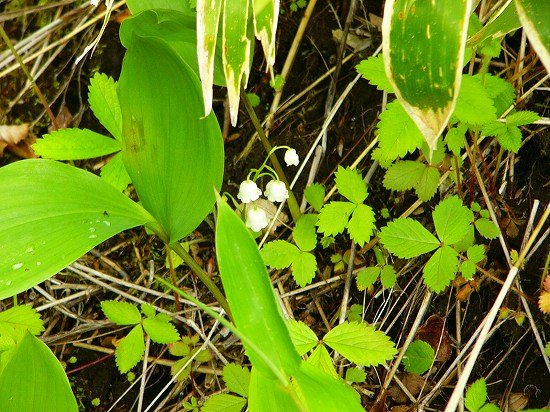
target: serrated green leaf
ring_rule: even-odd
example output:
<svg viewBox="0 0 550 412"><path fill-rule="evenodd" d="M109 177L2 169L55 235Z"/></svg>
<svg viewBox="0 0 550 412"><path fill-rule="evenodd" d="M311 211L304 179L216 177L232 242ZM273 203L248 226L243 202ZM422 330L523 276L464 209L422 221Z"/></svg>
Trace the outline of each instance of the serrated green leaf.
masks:
<svg viewBox="0 0 550 412"><path fill-rule="evenodd" d="M362 291L374 284L381 272L381 268L377 266L372 267L368 267L361 270L357 273L357 277L356 281L358 290Z"/></svg>
<svg viewBox="0 0 550 412"><path fill-rule="evenodd" d="M465 133L467 132L467 128L464 124L460 123L455 127L451 128L447 133L444 139L448 147L453 153L456 156L460 156L461 151L464 147L464 143Z"/></svg>
<svg viewBox="0 0 550 412"><path fill-rule="evenodd" d="M385 174L383 183L385 188L391 190L402 191L411 189L417 185L421 178L423 171L426 167L426 165L422 163L414 161L404 160L406 161L397 161L389 168Z"/></svg>
<svg viewBox="0 0 550 412"><path fill-rule="evenodd" d="M143 327L145 331L149 336L153 342L164 344L172 343L178 341L180 338L180 336L176 329L172 324L159 319L157 316L153 318L147 318L143 320Z"/></svg>
<svg viewBox="0 0 550 412"><path fill-rule="evenodd" d="M380 114L376 132L379 142L379 150L376 156L373 153L373 157L380 162L383 166L400 157L404 157L407 153L411 153L422 146L425 139L415 123L405 111L397 99L388 104L385 111Z"/></svg>
<svg viewBox="0 0 550 412"><path fill-rule="evenodd" d="M131 182L131 179L127 172L123 162L122 153L117 153L112 157L110 161L101 168L101 178L108 183L120 191L125 190Z"/></svg>
<svg viewBox="0 0 550 412"><path fill-rule="evenodd" d="M466 236L460 241L454 244L453 247L456 251L462 253L462 252L466 252L469 247L475 244L475 240L474 225L469 225Z"/></svg>
<svg viewBox="0 0 550 412"><path fill-rule="evenodd" d="M529 41L546 68L550 73L550 29L548 23L550 20L550 8L545 0L516 0L516 5L519 18L528 37Z"/></svg>
<svg viewBox="0 0 550 412"><path fill-rule="evenodd" d="M460 270L462 276L465 280L469 280L473 277L476 272L476 267L474 262L467 260L469 261L464 261L460 262L459 270Z"/></svg>
<svg viewBox="0 0 550 412"><path fill-rule="evenodd" d="M400 257L409 259L429 252L437 248L440 244L436 237L434 236L417 221L409 218L398 219L391 222L381 230L379 236L382 243L390 252Z"/></svg>
<svg viewBox="0 0 550 412"><path fill-rule="evenodd" d="M305 188L304 195L309 204L318 212L320 211L323 206L323 202L325 194L325 190L323 186L319 183L315 183Z"/></svg>
<svg viewBox="0 0 550 412"><path fill-rule="evenodd" d="M319 232L324 234L325 236L336 235L343 233L345 228L348 224L349 218L356 207L354 204L349 202L333 201L323 207L319 215L317 224Z"/></svg>
<svg viewBox="0 0 550 412"><path fill-rule="evenodd" d="M316 257L311 253L302 251L296 257L293 261L291 266L292 270L292 275L297 284L301 287L303 287L309 284L315 276L317 268Z"/></svg>
<svg viewBox="0 0 550 412"><path fill-rule="evenodd" d="M491 121L496 120L496 109L492 100L478 78L467 75L463 75L460 91L455 109L453 114L462 122L467 124L480 126Z"/></svg>
<svg viewBox="0 0 550 412"><path fill-rule="evenodd" d="M49 134L44 135L42 139L38 139L32 146L35 152L44 158L56 160L76 160L101 157L121 150L121 143L116 140L92 131L88 129L69 128L57 130Z"/></svg>
<svg viewBox="0 0 550 412"><path fill-rule="evenodd" d="M381 282L384 288L388 289L392 288L395 284L396 280L396 274L395 270L392 265L384 265L381 272L380 277Z"/></svg>
<svg viewBox="0 0 550 412"><path fill-rule="evenodd" d="M319 216L310 214L305 214L300 217L296 223L293 233L294 240L299 248L303 251L310 251L316 247L317 242L317 238L315 225Z"/></svg>
<svg viewBox="0 0 550 412"><path fill-rule="evenodd" d="M362 75L362 77L368 80L370 84L376 86L378 90L384 90L390 93L394 93L393 87L388 79L385 71L383 57L381 53L376 56L372 56L360 62L356 67L357 72Z"/></svg>
<svg viewBox="0 0 550 412"><path fill-rule="evenodd" d="M419 181L418 182L415 187L415 191L420 199L426 202L431 199L436 192L439 185L440 174L437 168L427 166L422 169Z"/></svg>
<svg viewBox="0 0 550 412"><path fill-rule="evenodd" d="M339 379L339 376L336 371L331 358L325 346L320 344L309 356L306 362L318 368L322 371L328 374L335 379Z"/></svg>
<svg viewBox="0 0 550 412"><path fill-rule="evenodd" d="M497 76L494 76L488 73L474 75L474 77L482 81L483 86L492 100L496 109L496 113L497 117L501 116L514 102L516 97L515 94L515 89L511 83Z"/></svg>
<svg viewBox="0 0 550 412"><path fill-rule="evenodd" d="M128 302L108 300L109 301L102 301L101 306L102 310L109 320L114 323L118 325L133 325L141 322L141 315L138 309L132 304Z"/></svg>
<svg viewBox="0 0 550 412"><path fill-rule="evenodd" d="M290 319L288 322L288 326L290 333L291 338L295 347L299 354L301 356L313 349L318 342L318 339L315 333L303 322Z"/></svg>
<svg viewBox="0 0 550 412"><path fill-rule="evenodd" d="M366 378L366 372L360 369L356 368L350 368L346 370L345 379L344 377L345 381L350 382L357 383L364 382Z"/></svg>
<svg viewBox="0 0 550 412"><path fill-rule="evenodd" d="M497 126L494 122L491 125L482 129L482 132L487 135L495 135L499 143L503 148L503 149L517 153L521 147L522 135L521 130L516 127L512 127L502 123L502 126Z"/></svg>
<svg viewBox="0 0 550 412"><path fill-rule="evenodd" d="M466 235L468 230L468 226L473 222L473 214L470 209L463 205L461 200L456 196L452 196L442 201L436 206L432 215L437 234L440 240L447 245L451 245L462 240Z"/></svg>
<svg viewBox="0 0 550 412"><path fill-rule="evenodd" d="M500 229L489 219L485 218L481 218L476 220L474 224L479 233L484 237L488 239L493 239L497 238L500 234Z"/></svg>
<svg viewBox="0 0 550 412"><path fill-rule="evenodd" d="M374 212L371 207L364 204L359 204L355 209L347 225L347 230L353 240L361 247L370 240L374 230L376 221Z"/></svg>
<svg viewBox="0 0 550 412"><path fill-rule="evenodd" d="M154 307L148 304L141 304L140 306L141 312L146 316L151 318L156 316L156 311Z"/></svg>
<svg viewBox="0 0 550 412"><path fill-rule="evenodd" d="M346 358L358 365L371 366L380 364L390 360L397 352L393 343L383 332L377 331L372 327L368 326L364 323L349 322L345 322L331 329L324 337L323 340L326 344Z"/></svg>
<svg viewBox="0 0 550 412"><path fill-rule="evenodd" d="M501 412L501 409L496 405L492 403L487 403L478 411L481 412ZM524 410L521 412L527 412L530 410ZM544 412L543 410L539 410L539 412Z"/></svg>
<svg viewBox="0 0 550 412"><path fill-rule="evenodd" d="M183 382L189 377L191 370L192 365L189 361L189 356L180 359L173 363L171 367L171 376L177 376L176 380L179 382Z"/></svg>
<svg viewBox="0 0 550 412"><path fill-rule="evenodd" d="M111 134L116 139L120 141L122 137L122 116L116 88L116 83L112 78L102 73L96 73L90 80L88 99L91 109L96 117L101 123Z"/></svg>
<svg viewBox="0 0 550 412"><path fill-rule="evenodd" d="M207 362L211 361L212 360L212 356L209 350L201 350L200 347L196 347L198 348L194 348L191 352L191 356L195 355L194 356L194 361L198 363Z"/></svg>
<svg viewBox="0 0 550 412"><path fill-rule="evenodd" d="M337 171L335 173L335 182L340 194L353 203L358 204L362 203L368 195L366 184L361 175L356 169L346 168L339 166Z"/></svg>
<svg viewBox="0 0 550 412"><path fill-rule="evenodd" d="M116 349L115 354L116 363L118 368L121 373L125 373L131 370L141 359L145 351L145 345L142 326L138 324L120 341Z"/></svg>
<svg viewBox="0 0 550 412"><path fill-rule="evenodd" d="M0 336L3 338L9 338L16 343L22 338L27 330L33 335L37 335L45 330L42 319L35 309L27 305L19 305L0 312Z"/></svg>
<svg viewBox="0 0 550 412"><path fill-rule="evenodd" d="M241 412L243 408L247 403L246 399L232 395L222 393L209 397L201 408L201 412Z"/></svg>
<svg viewBox="0 0 550 412"><path fill-rule="evenodd" d="M260 252L265 264L273 268L282 269L289 267L292 263L300 254L300 250L294 245L282 240L275 240L264 245Z"/></svg>
<svg viewBox="0 0 550 412"><path fill-rule="evenodd" d="M485 249L484 245L475 245L470 247L469 247L467 251L467 256L469 260L475 263L477 263L481 261L485 258Z"/></svg>
<svg viewBox="0 0 550 412"><path fill-rule="evenodd" d="M466 408L471 412L478 412L483 406L486 402L487 392L485 380L482 378L475 381L470 387L467 391L464 400Z"/></svg>
<svg viewBox="0 0 550 412"><path fill-rule="evenodd" d="M177 341L167 346L171 355L181 357L189 355L190 351L191 350L189 345L188 344L181 341Z"/></svg>
<svg viewBox="0 0 550 412"><path fill-rule="evenodd" d="M435 355L434 350L428 343L421 340L416 340L410 344L403 359L403 363L407 372L422 375L430 368L434 360Z"/></svg>
<svg viewBox="0 0 550 412"><path fill-rule="evenodd" d="M458 254L454 249L449 246L443 246L435 252L425 265L423 273L423 277L426 284L431 290L437 293L441 292L444 288L448 286L452 278L453 280L458 269Z"/></svg>
<svg viewBox="0 0 550 412"><path fill-rule="evenodd" d="M525 125L531 124L539 120L540 120L540 116L536 113L532 111L523 110L523 111L512 113L506 117L506 121L509 126L515 126L517 127Z"/></svg>
<svg viewBox="0 0 550 412"><path fill-rule="evenodd" d="M506 133L508 128L506 124L502 122L496 120L491 122L484 125L483 125L482 129L482 133L486 136L496 136L501 135Z"/></svg>
<svg viewBox="0 0 550 412"><path fill-rule="evenodd" d="M250 381L250 372L247 368L236 364L230 363L223 366L223 379L227 386L229 390L240 395L244 397L248 397L248 392Z"/></svg>

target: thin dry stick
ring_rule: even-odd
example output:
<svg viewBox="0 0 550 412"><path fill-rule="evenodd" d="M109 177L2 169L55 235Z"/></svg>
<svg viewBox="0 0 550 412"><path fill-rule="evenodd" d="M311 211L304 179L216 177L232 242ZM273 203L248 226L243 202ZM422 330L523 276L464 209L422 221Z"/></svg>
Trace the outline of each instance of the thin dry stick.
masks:
<svg viewBox="0 0 550 412"><path fill-rule="evenodd" d="M348 270L341 304L339 320L339 324L341 324L345 321L346 317L349 296L353 277L353 273L354 263L356 252L356 246L355 241L351 240L351 249L350 258L348 266Z"/></svg>
<svg viewBox="0 0 550 412"><path fill-rule="evenodd" d="M147 334L146 339L145 351L142 368L142 374L140 380L140 385L138 401L137 412L141 412L143 407L143 400L145 392L146 381L148 365L148 361L150 346L150 336Z"/></svg>

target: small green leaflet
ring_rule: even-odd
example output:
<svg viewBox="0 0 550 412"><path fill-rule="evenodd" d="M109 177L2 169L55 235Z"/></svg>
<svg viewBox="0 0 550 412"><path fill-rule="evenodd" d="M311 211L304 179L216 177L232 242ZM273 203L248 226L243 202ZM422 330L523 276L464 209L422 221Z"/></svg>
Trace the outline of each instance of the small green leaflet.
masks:
<svg viewBox="0 0 550 412"><path fill-rule="evenodd" d="M343 232L349 220L350 216L355 209L355 205L353 203L340 201L334 201L325 205L322 209L319 215L319 219L317 224L319 228L318 231L322 233L326 236L335 236Z"/></svg>
<svg viewBox="0 0 550 412"><path fill-rule="evenodd" d="M101 306L103 313L108 317L110 321L118 325L133 325L141 322L141 315L138 309L132 304L128 302L108 300L109 301L102 301Z"/></svg>
<svg viewBox="0 0 550 412"><path fill-rule="evenodd" d="M296 223L295 227L293 230L293 235L294 239L300 250L305 251L310 251L314 249L317 243L317 239L315 227L318 217L317 215L307 214L303 214Z"/></svg>
<svg viewBox="0 0 550 412"><path fill-rule="evenodd" d="M100 122L111 134L115 139L120 141L122 137L122 115L120 105L117 94L117 85L113 78L101 73L96 73L90 80L88 99L91 108L95 116Z"/></svg>
<svg viewBox="0 0 550 412"><path fill-rule="evenodd" d="M364 204L359 204L355 209L350 220L347 225L348 232L353 240L361 247L368 242L373 233L375 222L375 217L374 212L371 207Z"/></svg>
<svg viewBox="0 0 550 412"><path fill-rule="evenodd" d="M426 341L418 340L411 343L408 348L403 359L403 363L405 366L405 370L410 373L414 373L420 375L424 374L431 366L434 360L435 355L434 350Z"/></svg>
<svg viewBox="0 0 550 412"><path fill-rule="evenodd" d="M362 291L374 284L381 272L381 268L377 266L372 267L368 267L361 270L357 273L357 277L356 281L358 290Z"/></svg>
<svg viewBox="0 0 550 412"><path fill-rule="evenodd" d="M439 180L440 176L439 172L436 168L426 164L414 161L405 160L395 162L387 171L384 178L384 185L387 189L401 191L407 190L415 188L417 194L421 200L426 201L430 200L435 193L439 184Z"/></svg>
<svg viewBox="0 0 550 412"><path fill-rule="evenodd" d="M291 319L288 321L288 325L291 338L295 347L300 356L304 355L315 347L318 343L318 339L315 333L303 322Z"/></svg>
<svg viewBox="0 0 550 412"><path fill-rule="evenodd" d="M368 80L370 84L376 86L378 90L384 90L390 93L394 93L393 87L387 77L385 71L383 58L381 54L369 57L365 60L362 60L356 67L357 72L362 75L362 77Z"/></svg>
<svg viewBox="0 0 550 412"><path fill-rule="evenodd" d="M317 212L319 212L323 206L323 202L325 194L325 191L322 185L318 183L315 183L305 188L304 195L306 199Z"/></svg>
<svg viewBox="0 0 550 412"><path fill-rule="evenodd" d="M443 246L435 252L425 265L423 273L423 277L426 284L430 289L437 293L441 292L455 276L458 269L458 263L459 259L456 250L449 246Z"/></svg>
<svg viewBox="0 0 550 412"><path fill-rule="evenodd" d="M119 342L115 354L116 363L118 368L121 373L125 373L131 370L141 359L145 351L145 345L142 326L138 324Z"/></svg>
<svg viewBox="0 0 550 412"><path fill-rule="evenodd" d="M463 75L457 102L453 114L461 122L474 126L480 126L492 121L496 120L496 110L493 101L486 90L481 83L479 78L467 75Z"/></svg>
<svg viewBox="0 0 550 412"><path fill-rule="evenodd" d="M379 236L382 243L390 252L402 258L409 259L429 252L439 247L440 243L436 237L434 236L417 221L409 218L398 219L391 222L381 230Z"/></svg>
<svg viewBox="0 0 550 412"><path fill-rule="evenodd" d="M500 234L500 230L490 219L484 218L480 218L475 221L474 225L478 232L484 237L488 239L493 239L497 238Z"/></svg>
<svg viewBox="0 0 550 412"><path fill-rule="evenodd" d="M164 344L172 343L180 339L180 337L175 327L168 321L159 316L153 317L148 317L143 320L143 327L145 331L154 342Z"/></svg>
<svg viewBox="0 0 550 412"><path fill-rule="evenodd" d="M209 398L200 409L203 412L241 412L243 408L247 403L246 399L239 397L227 394L221 393L223 394L218 394Z"/></svg>
<svg viewBox="0 0 550 412"><path fill-rule="evenodd" d="M396 274L395 270L392 265L384 265L381 272L380 277L381 282L383 287L387 289L388 289L392 288L395 284L396 280Z"/></svg>
<svg viewBox="0 0 550 412"><path fill-rule="evenodd" d="M353 203L358 204L364 202L368 195L367 186L360 173L355 170L348 167L346 168L339 166L337 171L335 173L335 182L339 192L343 196Z"/></svg>
<svg viewBox="0 0 550 412"><path fill-rule="evenodd" d="M339 379L340 378L336 371L331 357L324 345L319 345L309 356L307 360L308 363L315 366L335 379Z"/></svg>
<svg viewBox="0 0 550 412"><path fill-rule="evenodd" d="M462 205L461 200L456 196L452 196L440 202L435 208L433 215L434 224L439 238L444 244L451 245L460 241L466 236L469 225L474 221L473 214L470 209Z"/></svg>
<svg viewBox="0 0 550 412"><path fill-rule="evenodd" d="M250 380L250 372L248 368L232 363L228 363L223 368L223 379L227 386L230 391L240 395L244 397L248 397L248 392Z"/></svg>
<svg viewBox="0 0 550 412"><path fill-rule="evenodd" d="M364 382L366 378L366 372L360 369L356 368L351 368L347 369L344 381L357 383Z"/></svg>
<svg viewBox="0 0 550 412"><path fill-rule="evenodd" d="M486 402L487 392L485 380L482 378L475 381L466 392L466 395L464 400L466 408L471 412L478 412L483 406Z"/></svg>

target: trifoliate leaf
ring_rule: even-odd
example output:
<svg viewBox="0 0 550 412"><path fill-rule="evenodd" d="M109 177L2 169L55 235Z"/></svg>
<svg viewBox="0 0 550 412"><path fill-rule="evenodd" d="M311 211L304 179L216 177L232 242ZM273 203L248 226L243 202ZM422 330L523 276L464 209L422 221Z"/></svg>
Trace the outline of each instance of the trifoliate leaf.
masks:
<svg viewBox="0 0 550 412"><path fill-rule="evenodd" d="M420 199L426 202L431 199L436 192L439 185L440 174L437 168L431 167L424 167L421 172L421 175L419 180L415 187L415 191Z"/></svg>
<svg viewBox="0 0 550 412"><path fill-rule="evenodd" d="M410 373L414 373L420 375L424 374L431 366L434 360L435 355L434 350L430 344L421 340L416 340L410 344L403 359L403 363L405 366L405 370Z"/></svg>
<svg viewBox="0 0 550 412"><path fill-rule="evenodd" d="M465 134L467 131L467 126L461 123L455 127L451 128L447 133L444 140L448 147L453 153L456 156L460 156L461 151L464 147L464 142Z"/></svg>
<svg viewBox="0 0 550 412"><path fill-rule="evenodd" d="M201 412L241 412L246 404L247 403L246 399L232 395L228 394L221 393L211 397L207 399L203 406L200 408Z"/></svg>
<svg viewBox="0 0 550 412"><path fill-rule="evenodd" d="M467 251L467 256L469 260L475 263L479 263L481 261L485 258L485 247L482 245L475 245L470 247L469 247Z"/></svg>
<svg viewBox="0 0 550 412"><path fill-rule="evenodd" d="M364 204L359 204L353 212L352 216L347 225L348 232L353 240L361 247L367 242L368 242L373 233L375 226L376 219L375 218L374 212L371 207Z"/></svg>
<svg viewBox="0 0 550 412"><path fill-rule="evenodd" d="M396 280L396 274L395 270L392 265L384 265L381 272L380 277L381 282L384 288L388 289L392 288L395 284Z"/></svg>
<svg viewBox="0 0 550 412"><path fill-rule="evenodd" d="M476 220L474 224L479 233L484 237L488 239L493 239L497 238L500 234L500 229L489 219L485 218L481 218Z"/></svg>
<svg viewBox="0 0 550 412"><path fill-rule="evenodd" d="M468 231L468 227L474 219L473 214L470 209L463 205L461 200L456 196L452 196L442 201L436 206L432 215L437 234L441 241L447 245L451 245L462 240L466 235Z"/></svg>
<svg viewBox="0 0 550 412"><path fill-rule="evenodd" d="M90 82L88 97L88 101L93 112L96 117L101 123L117 140L121 140L122 136L122 117L120 105L117 92L116 82L110 77L101 73L96 73Z"/></svg>
<svg viewBox="0 0 550 412"><path fill-rule="evenodd" d="M356 368L348 368L346 372L344 380L348 382L357 383L364 382L366 378L366 372L360 369Z"/></svg>
<svg viewBox="0 0 550 412"><path fill-rule="evenodd" d="M458 268L458 254L454 249L449 246L443 246L435 252L425 265L423 273L423 277L426 284L431 290L437 293L442 291L450 282L454 278Z"/></svg>
<svg viewBox="0 0 550 412"><path fill-rule="evenodd" d="M317 240L316 229L315 225L318 219L318 215L305 214L300 217L296 223L293 233L294 240L299 248L303 251L310 251L316 247Z"/></svg>
<svg viewBox="0 0 550 412"><path fill-rule="evenodd" d="M471 125L481 125L496 120L496 110L492 100L478 78L467 75L463 75L459 94L456 106L453 114L462 122Z"/></svg>
<svg viewBox="0 0 550 412"><path fill-rule="evenodd" d="M469 280L473 277L476 272L476 266L474 262L467 260L469 261L462 261L460 264L459 270L460 270L462 276L465 280Z"/></svg>
<svg viewBox="0 0 550 412"><path fill-rule="evenodd" d="M307 362L317 367L324 372L329 374L335 379L339 379L339 376L336 371L331 358L325 346L320 344L311 354L308 358Z"/></svg>
<svg viewBox="0 0 550 412"><path fill-rule="evenodd" d="M358 171L348 167L346 168L339 166L337 171L335 173L335 182L339 192L343 196L353 203L358 204L362 203L368 195L366 183Z"/></svg>
<svg viewBox="0 0 550 412"><path fill-rule="evenodd" d="M295 347L300 356L301 356L313 349L318 342L318 339L316 335L305 323L291 319L288 321L288 325L290 336Z"/></svg>
<svg viewBox="0 0 550 412"><path fill-rule="evenodd" d="M418 184L421 178L423 170L427 167L422 163L414 161L404 160L406 161L397 161L388 169L384 177L384 182L383 180L384 187L390 190L401 191L412 189L414 187Z"/></svg>
<svg viewBox="0 0 550 412"><path fill-rule="evenodd" d="M515 126L517 127L525 125L531 124L541 119L536 112L524 110L519 112L513 113L506 117L506 121L509 126Z"/></svg>
<svg viewBox="0 0 550 412"><path fill-rule="evenodd" d="M391 253L400 257L409 259L429 252L437 248L440 244L436 237L431 234L428 230L417 221L409 218L398 219L391 222L381 230L379 236L382 243Z"/></svg>
<svg viewBox="0 0 550 412"><path fill-rule="evenodd" d="M170 323L161 320L157 317L152 318L147 318L143 320L143 327L153 342L164 344L172 343L178 341L180 338L180 336L175 327L175 326Z"/></svg>
<svg viewBox="0 0 550 412"><path fill-rule="evenodd" d="M370 57L365 60L362 60L356 67L357 72L362 75L362 77L368 80L370 84L376 86L378 90L384 90L390 93L394 93L393 88L386 75L382 54L378 54L380 55Z"/></svg>
<svg viewBox="0 0 550 412"><path fill-rule="evenodd" d="M230 363L223 366L223 379L227 386L230 391L238 394L244 397L248 397L248 392L250 380L250 371L246 368L236 364Z"/></svg>
<svg viewBox="0 0 550 412"><path fill-rule="evenodd" d="M486 402L487 392L485 380L482 378L474 382L467 391L466 395L464 400L466 408L471 412L478 412L483 406Z"/></svg>
<svg viewBox="0 0 550 412"><path fill-rule="evenodd" d="M513 85L509 82L497 76L486 73L473 76L478 79L483 79L482 83L490 98L491 98L496 109L496 113L497 117L501 116L513 103L515 99L515 91Z"/></svg>
<svg viewBox="0 0 550 412"><path fill-rule="evenodd" d="M116 349L115 354L116 363L118 368L121 373L126 373L136 365L141 359L145 351L145 346L142 325L136 325L119 343Z"/></svg>
<svg viewBox="0 0 550 412"><path fill-rule="evenodd" d="M300 253L300 250L294 245L282 240L275 240L264 245L260 252L265 264L273 268L282 269L289 267Z"/></svg>
<svg viewBox="0 0 550 412"><path fill-rule="evenodd" d="M308 252L303 252L301 251L295 258L292 263L291 267L292 271L292 275L297 284L301 287L303 287L309 284L315 276L317 268L316 259L312 253Z"/></svg>
<svg viewBox="0 0 550 412"><path fill-rule="evenodd" d="M305 188L304 195L309 204L318 212L320 211L322 207L325 194L325 190L323 186L319 183L315 183Z"/></svg>
<svg viewBox="0 0 550 412"><path fill-rule="evenodd" d="M357 273L357 277L356 281L358 290L362 291L374 284L381 272L381 268L377 266L372 267L368 267L361 270Z"/></svg>
<svg viewBox="0 0 550 412"><path fill-rule="evenodd" d="M404 157L407 153L411 153L422 146L424 139L423 135L409 115L405 111L397 99L388 104L385 111L380 114L380 120L377 126L377 133L379 141L379 150L372 157L381 162L381 166L385 166L399 157Z"/></svg>
<svg viewBox="0 0 550 412"><path fill-rule="evenodd" d="M397 352L393 343L383 332L377 331L372 326L368 326L364 323L348 322L344 322L331 330L324 336L323 341L329 346L347 359L359 365L370 366L377 365L390 360Z"/></svg>
<svg viewBox="0 0 550 412"><path fill-rule="evenodd" d="M347 224L350 216L356 207L356 205L349 202L333 201L323 207L319 215L319 218L317 223L318 231L322 233L326 236L342 234Z"/></svg>
<svg viewBox="0 0 550 412"><path fill-rule="evenodd" d="M109 301L102 301L101 306L102 310L109 320L114 323L118 325L131 325L139 323L141 320L141 315L138 309L132 304L127 302L119 301L107 300Z"/></svg>

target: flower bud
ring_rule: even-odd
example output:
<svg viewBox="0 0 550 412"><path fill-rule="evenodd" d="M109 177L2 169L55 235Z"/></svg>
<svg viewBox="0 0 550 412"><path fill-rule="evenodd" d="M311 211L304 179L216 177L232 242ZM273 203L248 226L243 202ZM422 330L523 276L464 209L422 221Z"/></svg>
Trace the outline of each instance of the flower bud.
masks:
<svg viewBox="0 0 550 412"><path fill-rule="evenodd" d="M295 149L287 149L284 156L284 159L287 166L297 166L299 163L299 157Z"/></svg>

